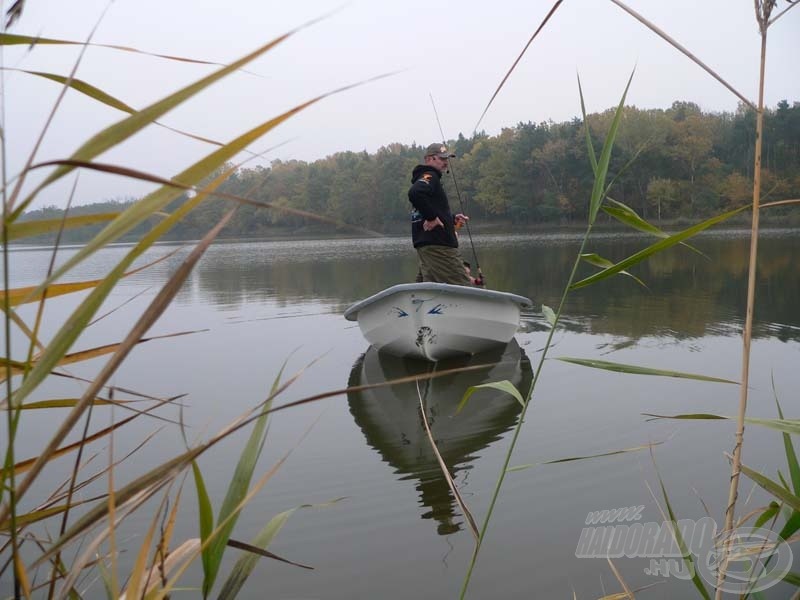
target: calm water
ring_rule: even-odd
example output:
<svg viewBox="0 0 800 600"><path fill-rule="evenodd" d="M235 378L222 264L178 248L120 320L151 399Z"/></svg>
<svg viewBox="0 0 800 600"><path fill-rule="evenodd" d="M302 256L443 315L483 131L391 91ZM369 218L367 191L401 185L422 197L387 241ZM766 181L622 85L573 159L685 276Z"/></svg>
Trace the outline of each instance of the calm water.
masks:
<svg viewBox="0 0 800 600"><path fill-rule="evenodd" d="M476 394L465 412L452 416L467 386L507 378L526 389L547 335L541 318L534 313L492 369L421 383L348 394L274 415L260 472L291 450L290 458L242 515L234 537L248 541L274 514L297 505L346 498L331 507L296 512L270 549L280 555L316 567L312 572L265 559L250 579L245 598L448 598L457 596L473 546L472 536L440 473L419 419L419 396L442 453L468 506L481 522L520 410L513 400L486 390ZM304 372L282 396L281 401L427 370L422 365L387 358L369 350L357 327L340 316L349 304L396 283L411 281L417 268L407 239L222 243L210 249L175 301L149 335L194 331L192 335L153 341L138 347L112 383L158 397L182 395L189 438L205 438L265 397L284 360L289 373ZM553 360L547 361L511 465L600 453L659 441L654 457L679 518L702 518L704 502L719 520L726 500L734 425L728 422L648 421L642 413L708 412L735 415L739 391L735 386L610 373ZM649 289L624 276L576 292L569 298L551 355L593 358L738 379L749 241L739 234L714 234L695 241L706 258L682 247L656 257L633 271ZM644 521L662 521L648 485L657 490L655 468L647 451L539 467L508 474L471 586L470 598L572 597L594 598L621 590L605 560L574 558L588 512L642 504ZM771 377L787 417L799 415L800 357L800 232L767 232L761 242L749 413L754 416L775 417ZM475 237L480 262L490 287L528 296L538 304L556 305L580 241L575 236ZM89 329L75 349L117 342L180 260L181 254L124 281L101 312L121 307ZM123 456L157 428L161 431L116 474L121 481L182 449L180 430L168 422L142 420L116 437L115 456ZM201 465L216 508L220 504L244 437L239 435L202 458ZM780 434L750 427L746 433L744 462L771 475L784 468ZM631 588L664 581L641 595L647 598L692 597L692 583L645 575L646 558L615 561ZM47 268L48 251L32 249L12 253L13 284L35 284ZM647 245L642 237L616 235L596 236L589 250L615 261ZM54 414L25 416L18 455L29 456L58 422ZM127 250L121 247L105 250L70 275L70 279L100 278ZM185 509L176 538L197 536L192 485L184 490ZM81 394L80 383L59 381L44 386L37 399ZM79 299L68 298L48 304L46 322L56 324ZM750 499L739 515L766 502L744 479L741 497ZM97 429L124 413L97 409L94 418ZM70 366L71 374L90 376L103 361ZM129 523L126 535L139 536L149 521L140 516ZM61 483L67 462L52 470L50 484ZM147 255L149 261L174 249L162 245ZM179 419L177 406L158 413L167 419ZM784 597L787 590L773 587L766 596Z"/></svg>

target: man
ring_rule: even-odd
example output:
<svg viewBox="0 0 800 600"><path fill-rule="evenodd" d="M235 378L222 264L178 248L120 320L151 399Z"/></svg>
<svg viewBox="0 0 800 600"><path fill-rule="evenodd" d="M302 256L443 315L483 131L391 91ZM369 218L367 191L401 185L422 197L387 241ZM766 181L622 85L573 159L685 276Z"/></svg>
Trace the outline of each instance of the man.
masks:
<svg viewBox="0 0 800 600"><path fill-rule="evenodd" d="M412 185L407 195L413 207L411 215L412 221L412 236L413 246L417 250L423 281L463 285L471 285L470 280L465 271L462 258L458 249L458 240L455 229L468 221L468 217L462 214L452 215L447 197L441 183L442 173L448 171L449 159L455 155L450 153L446 146L436 143L427 147L423 159L423 164L417 165L412 172Z"/></svg>

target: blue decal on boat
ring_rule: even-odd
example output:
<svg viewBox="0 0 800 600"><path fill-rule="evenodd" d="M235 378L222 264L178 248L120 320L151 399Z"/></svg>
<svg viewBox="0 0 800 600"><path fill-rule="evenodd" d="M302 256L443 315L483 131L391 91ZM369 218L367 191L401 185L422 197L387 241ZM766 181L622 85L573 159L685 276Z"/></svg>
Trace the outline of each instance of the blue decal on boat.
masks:
<svg viewBox="0 0 800 600"><path fill-rule="evenodd" d="M393 310L396 311L397 315L395 315L399 318L400 318L408 316L408 313L406 312L402 309L398 307L393 307Z"/></svg>
<svg viewBox="0 0 800 600"><path fill-rule="evenodd" d="M437 304L437 305L430 309L427 314L443 314L443 309L444 305L440 304Z"/></svg>

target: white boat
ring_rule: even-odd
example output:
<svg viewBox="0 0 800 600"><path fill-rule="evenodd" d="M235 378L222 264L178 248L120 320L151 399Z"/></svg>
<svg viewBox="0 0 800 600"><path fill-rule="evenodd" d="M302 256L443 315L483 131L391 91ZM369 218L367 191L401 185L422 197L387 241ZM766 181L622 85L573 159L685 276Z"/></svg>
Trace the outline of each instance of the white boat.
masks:
<svg viewBox="0 0 800 600"><path fill-rule="evenodd" d="M450 357L477 354L508 343L513 337L519 326L521 309L533 307L530 299L513 294L473 287L436 283L414 283L395 285L349 307L343 315L350 321L357 321L365 338L379 350L396 356L418 358L434 362Z"/></svg>

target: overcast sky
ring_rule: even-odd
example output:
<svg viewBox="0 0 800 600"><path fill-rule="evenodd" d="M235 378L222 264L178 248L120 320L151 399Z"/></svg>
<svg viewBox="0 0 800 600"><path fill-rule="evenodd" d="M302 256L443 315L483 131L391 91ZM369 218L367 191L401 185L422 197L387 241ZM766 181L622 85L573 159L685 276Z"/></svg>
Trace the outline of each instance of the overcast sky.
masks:
<svg viewBox="0 0 800 600"><path fill-rule="evenodd" d="M555 0L441 0L437 2L356 0L322 21L304 29L247 67L254 74L234 73L161 119L168 125L225 142L257 124L319 94L384 73L400 73L326 99L273 130L251 148L258 151L289 140L262 161L297 159L310 161L344 150L373 152L391 142L427 144L441 139L430 99L433 94L446 136L469 135L498 84ZM608 0L566 0L527 52L479 127L491 135L520 122L565 121L581 114L575 74L579 72L590 113L616 105L632 68L637 68L627 103L642 108L666 108L675 100L694 101L707 111L734 111L739 99L688 59ZM115 0L100 25L93 41L219 62L231 62L278 35L342 5L339 0L297 0L293 2L260 0ZM752 0L627 0L627 4L677 39L747 97L756 102L760 44ZM174 62L102 48L89 48L76 76L138 109L213 71L214 67ZM9 177L18 174L59 92L58 84L18 72L5 72L5 115ZM213 147L153 126L98 159L170 177L211 151ZM104 0L27 0L25 13L11 33L83 41L108 3ZM36 160L64 158L96 132L126 115L70 90L50 128ZM781 100L800 101L800 9L791 10L769 30L765 101L771 107ZM33 49L6 47L2 63L7 67L68 75L79 49L43 45ZM75 203L142 195L152 188L146 184L107 175L82 173ZM64 205L73 180L72 176L43 192L35 205ZM789 5L779 0L777 12Z"/></svg>

